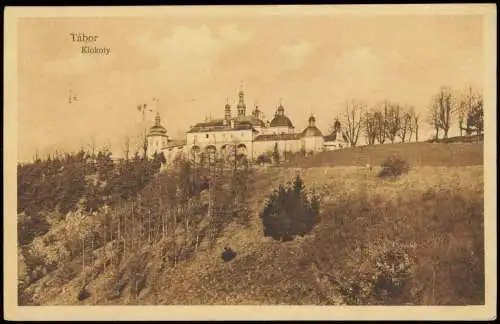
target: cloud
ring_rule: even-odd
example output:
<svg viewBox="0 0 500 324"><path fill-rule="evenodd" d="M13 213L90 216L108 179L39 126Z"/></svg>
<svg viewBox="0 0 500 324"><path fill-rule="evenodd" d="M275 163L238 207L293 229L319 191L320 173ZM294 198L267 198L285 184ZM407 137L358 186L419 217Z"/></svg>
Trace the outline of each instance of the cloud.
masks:
<svg viewBox="0 0 500 324"><path fill-rule="evenodd" d="M167 36L159 39L154 39L149 35L143 35L135 41L146 52L146 56L157 62L155 72L160 79L164 81L171 81L176 87L187 88L211 77L215 73L217 58L237 44L242 44L248 42L253 36L253 32L242 30L233 25L227 24L218 29L211 29L206 26L196 27L181 26L173 28Z"/></svg>
<svg viewBox="0 0 500 324"><path fill-rule="evenodd" d="M225 24L220 28L219 32L221 39L226 41L227 43L231 43L240 44L248 42L254 37L255 33L251 30L245 30L239 29L236 25L232 24Z"/></svg>
<svg viewBox="0 0 500 324"><path fill-rule="evenodd" d="M279 55L285 60L285 64L292 68L299 68L303 66L309 56L314 50L314 46L310 42L303 40L289 44L282 45L278 50Z"/></svg>

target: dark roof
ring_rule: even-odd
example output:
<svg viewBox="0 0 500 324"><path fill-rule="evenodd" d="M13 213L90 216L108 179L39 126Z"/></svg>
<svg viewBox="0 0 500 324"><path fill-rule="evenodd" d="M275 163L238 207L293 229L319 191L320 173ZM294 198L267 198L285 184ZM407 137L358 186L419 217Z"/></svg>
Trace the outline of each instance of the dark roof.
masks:
<svg viewBox="0 0 500 324"><path fill-rule="evenodd" d="M265 127L265 123L261 120L260 119L255 117L256 116L238 116L237 118L236 116L236 121L243 122L248 122L254 126L256 126Z"/></svg>
<svg viewBox="0 0 500 324"><path fill-rule="evenodd" d="M251 130L256 131L253 127L252 123L248 121L244 121L234 120L234 128L231 128L231 122L229 121L224 125L224 119L217 119L219 120L214 120L206 122L199 123L192 127L188 132L189 133L207 132L228 131L232 130L236 131L243 130Z"/></svg>
<svg viewBox="0 0 500 324"><path fill-rule="evenodd" d="M164 148L170 149L171 148L180 147L186 144L186 140L184 139L180 140L168 140L167 144Z"/></svg>
<svg viewBox="0 0 500 324"><path fill-rule="evenodd" d="M325 136L324 137L324 141L336 141L337 139L337 134L338 133L334 132L332 134ZM348 142L347 138L345 134L346 133L342 133L342 139L339 139L347 142Z"/></svg>
<svg viewBox="0 0 500 324"><path fill-rule="evenodd" d="M306 128L305 128L303 132L302 131L302 136L307 137L322 137L323 135L321 131L315 126L310 126Z"/></svg>
<svg viewBox="0 0 500 324"><path fill-rule="evenodd" d="M276 115L273 119L270 124L270 127L288 127L293 128L293 125L289 118L284 115Z"/></svg>
<svg viewBox="0 0 500 324"><path fill-rule="evenodd" d="M148 136L167 136L167 132L165 128L163 126L159 125L155 125L151 127L149 131Z"/></svg>
<svg viewBox="0 0 500 324"><path fill-rule="evenodd" d="M255 137L254 141L269 141L288 140L297 140L301 138L301 134L299 133L295 133L291 134L270 134L260 135L256 137Z"/></svg>
<svg viewBox="0 0 500 324"><path fill-rule="evenodd" d="M335 131L334 133L330 134L331 135L324 136L324 141L335 141L337 136L336 135Z"/></svg>

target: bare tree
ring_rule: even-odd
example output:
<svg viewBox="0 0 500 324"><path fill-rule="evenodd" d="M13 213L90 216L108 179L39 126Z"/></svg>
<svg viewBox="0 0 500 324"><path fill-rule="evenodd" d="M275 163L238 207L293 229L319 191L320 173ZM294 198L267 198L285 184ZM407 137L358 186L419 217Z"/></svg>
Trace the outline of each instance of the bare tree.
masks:
<svg viewBox="0 0 500 324"><path fill-rule="evenodd" d="M124 156L125 160L129 161L130 145L130 139L127 135L125 139L124 150Z"/></svg>
<svg viewBox="0 0 500 324"><path fill-rule="evenodd" d="M412 127L414 131L415 135L415 142L418 142L419 129L420 119L419 115L415 113L413 116L413 127Z"/></svg>
<svg viewBox="0 0 500 324"><path fill-rule="evenodd" d="M449 88L442 87L438 93L435 97L432 106L432 118L434 126L439 128L439 129L443 130L443 138L447 139L449 130L451 126L452 118L454 110L454 99L452 93Z"/></svg>
<svg viewBox="0 0 500 324"><path fill-rule="evenodd" d="M483 126L483 99L482 94L476 91L470 86L468 86L462 95L457 106L458 116L458 120L460 131L460 135L462 136L464 130L468 136L475 131L478 135L482 132Z"/></svg>
<svg viewBox="0 0 500 324"><path fill-rule="evenodd" d="M380 144L384 144L387 136L387 118L389 102L385 101L384 102L381 107L380 107L375 111L374 115L376 130L376 136L377 140Z"/></svg>
<svg viewBox="0 0 500 324"><path fill-rule="evenodd" d="M409 112L404 112L402 116L401 117L401 127L398 133L399 138L400 138L402 143L406 142L406 140L410 141L412 129L411 130L412 118Z"/></svg>
<svg viewBox="0 0 500 324"><path fill-rule="evenodd" d="M367 144L372 145L374 144L377 137L377 125L374 111L366 111L364 115L363 122L363 127Z"/></svg>
<svg viewBox="0 0 500 324"><path fill-rule="evenodd" d="M363 111L365 110L365 104L361 102L351 101L352 102L347 102L345 108L346 130L345 134L351 146L356 146L358 140L362 122Z"/></svg>
<svg viewBox="0 0 500 324"><path fill-rule="evenodd" d="M402 142L408 141L409 143L411 140L413 129L413 118L411 109L409 109L403 113L401 119L401 126L400 130L398 134Z"/></svg>
<svg viewBox="0 0 500 324"><path fill-rule="evenodd" d="M401 108L399 104L389 104L388 107L386 116L387 130L387 137L393 144L396 138L401 129Z"/></svg>
<svg viewBox="0 0 500 324"><path fill-rule="evenodd" d="M467 118L467 132L470 133L475 131L478 136L482 134L484 129L484 113L483 100L481 96L471 108L468 113Z"/></svg>
<svg viewBox="0 0 500 324"><path fill-rule="evenodd" d="M437 105L433 104L429 105L429 110L427 118L427 122L432 126L435 131L435 134L434 139L437 141L439 138L440 125L439 120L439 110Z"/></svg>

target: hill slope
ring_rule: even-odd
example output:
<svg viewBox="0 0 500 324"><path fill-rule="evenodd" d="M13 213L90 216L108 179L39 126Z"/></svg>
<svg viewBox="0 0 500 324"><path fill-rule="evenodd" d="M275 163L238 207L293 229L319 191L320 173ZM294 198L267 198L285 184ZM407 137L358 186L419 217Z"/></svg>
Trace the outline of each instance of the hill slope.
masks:
<svg viewBox="0 0 500 324"><path fill-rule="evenodd" d="M483 200L483 167L475 155L481 146L476 144L463 144L447 150L440 144L419 144L390 145L323 153L300 162L306 169L276 167L257 169L249 176L245 200L241 202L240 209L248 209L249 219L244 222L234 219L228 220L214 244L200 249L188 260L178 262L176 266L164 264L162 251L170 246L168 241L162 240L141 246L117 268L103 264L102 248L94 250L95 263L93 271L82 273L79 254L53 261L60 245L69 244L82 227L89 228L89 220L67 219L55 225L29 248L25 248L20 263L33 262L34 257L43 264L51 264L47 271L25 289L30 304L52 305L83 304L378 304L461 305L480 304L484 302ZM264 237L259 216L269 195L277 186L293 179L299 171L307 189L313 189L322 196L321 220L312 233L285 244ZM348 164L347 157L358 157L351 164L364 166L366 156L382 160L397 151L414 166L408 174L392 182L376 178L376 168L370 173L362 167L337 165ZM228 264L219 258L224 246L230 246L238 256ZM86 289L90 297L79 301L78 296L84 278L90 281ZM335 167L323 166L331 161L333 155ZM58 235L63 229L68 234ZM442 166L447 163L455 167Z"/></svg>
<svg viewBox="0 0 500 324"><path fill-rule="evenodd" d="M366 164L379 165L389 156L393 155L397 155L409 162L415 166L458 166L483 165L483 142L477 143L401 143L354 147L336 151L322 152L310 157L300 159L286 165L293 167L299 167L303 168L325 166L365 166Z"/></svg>

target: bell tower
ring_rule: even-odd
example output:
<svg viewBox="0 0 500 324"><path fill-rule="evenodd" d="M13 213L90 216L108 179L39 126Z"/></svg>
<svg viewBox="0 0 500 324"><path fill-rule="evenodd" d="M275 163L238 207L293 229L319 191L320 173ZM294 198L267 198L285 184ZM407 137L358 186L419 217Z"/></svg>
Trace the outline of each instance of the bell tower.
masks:
<svg viewBox="0 0 500 324"><path fill-rule="evenodd" d="M225 108L224 119L227 121L231 119L231 107L229 103L229 99L227 97Z"/></svg>
<svg viewBox="0 0 500 324"><path fill-rule="evenodd" d="M246 105L244 101L244 95L243 86L241 83L239 94L239 101L237 107L238 113L238 117L245 116L246 114Z"/></svg>

